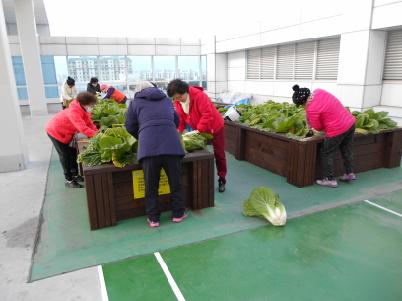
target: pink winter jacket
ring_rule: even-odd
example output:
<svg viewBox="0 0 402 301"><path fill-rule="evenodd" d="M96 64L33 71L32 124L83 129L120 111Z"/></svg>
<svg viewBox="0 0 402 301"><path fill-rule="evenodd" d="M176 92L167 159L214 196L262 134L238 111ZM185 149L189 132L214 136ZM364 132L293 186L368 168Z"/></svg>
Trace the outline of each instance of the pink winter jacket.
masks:
<svg viewBox="0 0 402 301"><path fill-rule="evenodd" d="M324 90L320 89L316 89L313 93L312 99L307 103L306 110L306 114L307 120L311 127L318 131L323 131L328 138L334 137L343 134L352 127L355 122L355 118L341 103L335 96Z"/></svg>

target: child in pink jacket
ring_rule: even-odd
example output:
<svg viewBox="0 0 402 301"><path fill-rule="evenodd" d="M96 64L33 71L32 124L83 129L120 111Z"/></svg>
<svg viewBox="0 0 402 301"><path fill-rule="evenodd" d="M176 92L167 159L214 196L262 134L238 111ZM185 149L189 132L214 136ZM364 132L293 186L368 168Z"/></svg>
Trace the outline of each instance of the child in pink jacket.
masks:
<svg viewBox="0 0 402 301"><path fill-rule="evenodd" d="M345 174L339 178L339 180L348 182L356 179L353 169L353 156L352 149L355 126L355 118L341 103L337 98L325 90L315 89L312 94L308 88L301 88L297 85L293 86L294 91L292 99L295 104L304 106L306 111L306 116L308 124L317 131L321 131L325 133L325 138L320 153L324 179L317 180L317 184L324 186L335 188L338 184L334 176L333 167L334 156L339 147L344 162Z"/></svg>

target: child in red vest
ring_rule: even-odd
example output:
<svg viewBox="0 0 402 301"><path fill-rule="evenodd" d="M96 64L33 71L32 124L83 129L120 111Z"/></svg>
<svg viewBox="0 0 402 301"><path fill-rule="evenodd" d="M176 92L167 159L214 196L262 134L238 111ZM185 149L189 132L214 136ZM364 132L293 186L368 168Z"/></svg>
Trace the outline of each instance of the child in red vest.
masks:
<svg viewBox="0 0 402 301"><path fill-rule="evenodd" d="M101 84L103 85L100 85L101 92L107 93L104 99L112 99L121 104L125 104L127 100L127 98L124 93L117 89L112 86L110 86L106 84Z"/></svg>

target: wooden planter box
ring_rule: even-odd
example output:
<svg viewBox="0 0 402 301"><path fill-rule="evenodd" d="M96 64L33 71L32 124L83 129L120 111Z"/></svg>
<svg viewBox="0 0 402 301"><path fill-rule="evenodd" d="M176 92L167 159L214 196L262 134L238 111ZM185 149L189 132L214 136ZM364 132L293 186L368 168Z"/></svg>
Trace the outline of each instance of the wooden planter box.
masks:
<svg viewBox="0 0 402 301"><path fill-rule="evenodd" d="M256 129L254 129L242 124L229 121L225 121L225 130L226 150L233 155L238 160L245 160L279 175L286 177L289 183L298 187L313 185L315 180L321 178L321 165L319 157L320 149L324 140L323 137L313 137L304 141L300 141L288 138L284 135L266 132ZM379 168L391 168L400 166L402 143L402 127L397 129L387 130L377 134L361 135L355 135L353 148L354 156L355 172L361 172ZM334 161L335 175L339 176L343 174L343 162L339 151Z"/></svg>
<svg viewBox="0 0 402 301"><path fill-rule="evenodd" d="M117 221L124 219L145 215L144 198L134 198L132 171L141 169L140 165L130 165L123 168L117 168L111 164L92 167L83 165L82 169L84 174L87 197L89 217L91 230L116 225ZM181 181L182 182L183 194L186 206L194 210L214 206L214 155L206 151L200 151L188 154L183 158ZM166 211L171 210L169 198L169 194L160 196L161 210Z"/></svg>

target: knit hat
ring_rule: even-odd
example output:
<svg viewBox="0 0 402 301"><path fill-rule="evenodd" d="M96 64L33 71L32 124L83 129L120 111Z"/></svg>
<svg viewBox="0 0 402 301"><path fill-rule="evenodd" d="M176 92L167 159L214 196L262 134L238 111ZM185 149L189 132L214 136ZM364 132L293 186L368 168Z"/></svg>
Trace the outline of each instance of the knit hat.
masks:
<svg viewBox="0 0 402 301"><path fill-rule="evenodd" d="M292 98L294 104L299 105L304 105L307 101L310 95L310 90L307 88L300 88L297 84L292 87L292 88L294 92Z"/></svg>
<svg viewBox="0 0 402 301"><path fill-rule="evenodd" d="M67 85L72 86L76 85L75 84L75 80L69 76L68 77L66 81Z"/></svg>
<svg viewBox="0 0 402 301"><path fill-rule="evenodd" d="M108 89L109 87L109 85L105 84L101 84L100 86L100 90L103 91L104 89Z"/></svg>
<svg viewBox="0 0 402 301"><path fill-rule="evenodd" d="M153 83L148 81L139 81L141 82L137 82L135 86L135 91L133 92L137 93L143 90L144 89L152 87L156 87L157 86Z"/></svg>

